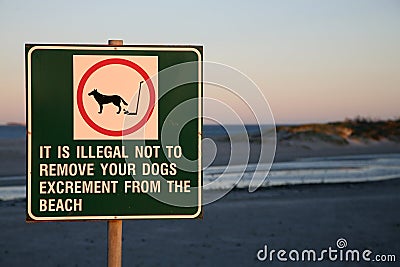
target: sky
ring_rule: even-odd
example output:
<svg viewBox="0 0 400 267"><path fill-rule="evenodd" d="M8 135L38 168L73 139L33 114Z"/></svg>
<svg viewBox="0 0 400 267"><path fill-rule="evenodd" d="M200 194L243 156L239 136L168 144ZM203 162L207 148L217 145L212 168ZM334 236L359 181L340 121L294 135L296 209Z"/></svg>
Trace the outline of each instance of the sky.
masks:
<svg viewBox="0 0 400 267"><path fill-rule="evenodd" d="M308 0L288 1L139 1L77 1L73 0L63 1L0 0L0 73L1 77L0 92L0 124L11 122L25 122L25 82L24 43L82 44L106 44L108 39L123 39L125 44L195 44L204 46L204 60L226 64L239 70L253 80L269 103L276 123L283 124L336 121L359 116L388 119L400 117L400 1L394 0L312 1ZM204 111L209 114L222 112L211 107ZM250 116L245 123L252 123ZM227 116L226 123L231 122Z"/></svg>

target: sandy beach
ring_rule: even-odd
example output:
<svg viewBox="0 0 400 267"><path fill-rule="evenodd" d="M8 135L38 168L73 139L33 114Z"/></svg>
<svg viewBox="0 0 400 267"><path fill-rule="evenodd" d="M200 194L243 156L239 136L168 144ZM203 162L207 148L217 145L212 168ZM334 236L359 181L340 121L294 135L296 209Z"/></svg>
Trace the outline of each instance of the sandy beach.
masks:
<svg viewBox="0 0 400 267"><path fill-rule="evenodd" d="M350 248L363 250L367 248L376 253L399 254L398 245L400 238L400 214L398 210L400 184L400 180L372 183L302 186L287 187L261 190L251 194L244 191L234 191L220 201L204 207L204 218L197 220L124 221L123 236L123 266L261 266L265 264L269 266L310 266L310 262L279 263L276 259L272 262L259 262L256 257L256 252L266 244L272 249L311 249L320 250L329 246L334 247L338 238L345 238ZM107 229L106 222L66 222L25 224L25 201L20 201L0 202L0 211L2 231L0 235L0 266L106 266L106 249ZM352 262L337 262L323 261L317 266L355 266ZM356 266L385 266L387 265L362 262Z"/></svg>
<svg viewBox="0 0 400 267"><path fill-rule="evenodd" d="M236 190L214 203L204 207L204 218L195 220L148 220L124 221L123 238L123 266L130 266L288 266L310 266L310 262L279 262L276 258L272 261L259 262L256 253L266 245L271 249L301 250L308 249L322 250L331 247L336 248L336 241L340 238L347 239L348 248L363 250L368 249L375 253L400 255L398 244L400 240L400 213L397 208L400 198L400 178L386 181L354 184L308 185L278 187L262 189L250 194L244 190ZM2 229L0 236L0 266L106 266L107 258L107 223L103 221L91 222L71 222L25 223L25 199L13 201L0 201L0 225ZM394 153L400 151L398 143L379 142L361 145L353 144L346 147L323 144L311 148L304 144L281 143L278 147L276 157L278 161L292 160L301 157L352 154ZM1 176L14 175L23 175L25 170L25 143L22 139L1 142ZM324 260L314 266L355 266L355 263ZM394 266L393 263L358 262L357 266ZM252 143L252 159L257 149L257 143Z"/></svg>
<svg viewBox="0 0 400 267"><path fill-rule="evenodd" d="M304 158L313 157L327 157L338 156L355 155L378 154L400 153L400 142L393 142L386 140L381 141L372 141L368 143L358 143L354 142L347 145L342 145L320 142L312 142L302 141L290 142L286 141L278 142L274 159L274 162L280 162L291 161ZM230 142L217 141L215 142L218 153L212 165L224 165L228 164L230 155ZM256 142L249 142L250 150L249 163L255 163L258 161L260 153L260 143ZM243 143L243 148L247 150L247 143ZM203 149L203 154L209 153Z"/></svg>

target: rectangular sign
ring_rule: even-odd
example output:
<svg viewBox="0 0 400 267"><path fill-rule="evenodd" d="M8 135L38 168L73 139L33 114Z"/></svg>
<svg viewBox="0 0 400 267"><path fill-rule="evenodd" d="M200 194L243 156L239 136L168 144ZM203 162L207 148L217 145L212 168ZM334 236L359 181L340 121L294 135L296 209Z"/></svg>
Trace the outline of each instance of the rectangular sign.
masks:
<svg viewBox="0 0 400 267"><path fill-rule="evenodd" d="M202 111L202 46L104 46L78 45L44 45L26 44L27 129L27 220L49 221L56 220L194 218L201 216L202 182L201 153Z"/></svg>

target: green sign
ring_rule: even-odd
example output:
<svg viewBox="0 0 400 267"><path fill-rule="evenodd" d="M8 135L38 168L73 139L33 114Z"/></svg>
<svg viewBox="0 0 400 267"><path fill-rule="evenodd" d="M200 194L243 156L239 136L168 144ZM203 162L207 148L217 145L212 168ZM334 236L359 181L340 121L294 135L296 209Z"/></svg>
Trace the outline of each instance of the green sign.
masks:
<svg viewBox="0 0 400 267"><path fill-rule="evenodd" d="M201 216L201 199L202 171L201 167L202 95L202 46L128 46L38 45L26 44L27 131L27 220L59 220L193 218Z"/></svg>

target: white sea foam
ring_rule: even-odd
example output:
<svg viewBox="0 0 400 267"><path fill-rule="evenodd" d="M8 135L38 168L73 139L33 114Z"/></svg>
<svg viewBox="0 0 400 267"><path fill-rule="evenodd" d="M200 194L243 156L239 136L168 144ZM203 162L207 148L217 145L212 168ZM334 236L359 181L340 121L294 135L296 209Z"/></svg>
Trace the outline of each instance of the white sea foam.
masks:
<svg viewBox="0 0 400 267"><path fill-rule="evenodd" d="M25 198L26 192L26 187L24 186L7 186L3 187L0 187L0 200L5 200L3 201L9 200Z"/></svg>
<svg viewBox="0 0 400 267"><path fill-rule="evenodd" d="M204 189L208 190L232 188L247 188L252 178L261 180L267 177L262 185L264 187L297 184L347 183L377 181L391 179L400 177L400 154L389 154L385 155L373 155L351 156L316 158L311 158L290 162L274 163L269 173L263 170L263 165L258 165L261 167L255 175L254 171L257 165L251 163L246 167L246 171L242 174L242 178L237 183L238 177L241 173L237 171L243 169L239 166L233 166L228 168L225 166L210 167L204 170Z"/></svg>
<svg viewBox="0 0 400 267"><path fill-rule="evenodd" d="M264 187L298 184L348 183L378 181L396 178L400 178L400 154L378 154L376 155L368 155L348 156L317 158L306 158L298 161L274 163L269 174L266 170L266 164L263 172L263 165L258 165L261 167L255 175L254 171L257 165L251 164L244 166L216 166L205 168L203 178L204 190L214 190L234 188L248 188L251 179L256 175L256 179L260 180L267 177L262 185ZM9 200L25 197L25 185L17 186L2 186L8 181L20 182L26 179L24 176L4 177L0 178L0 200ZM245 168L245 172L241 175L241 170ZM240 175L241 179L237 182Z"/></svg>

